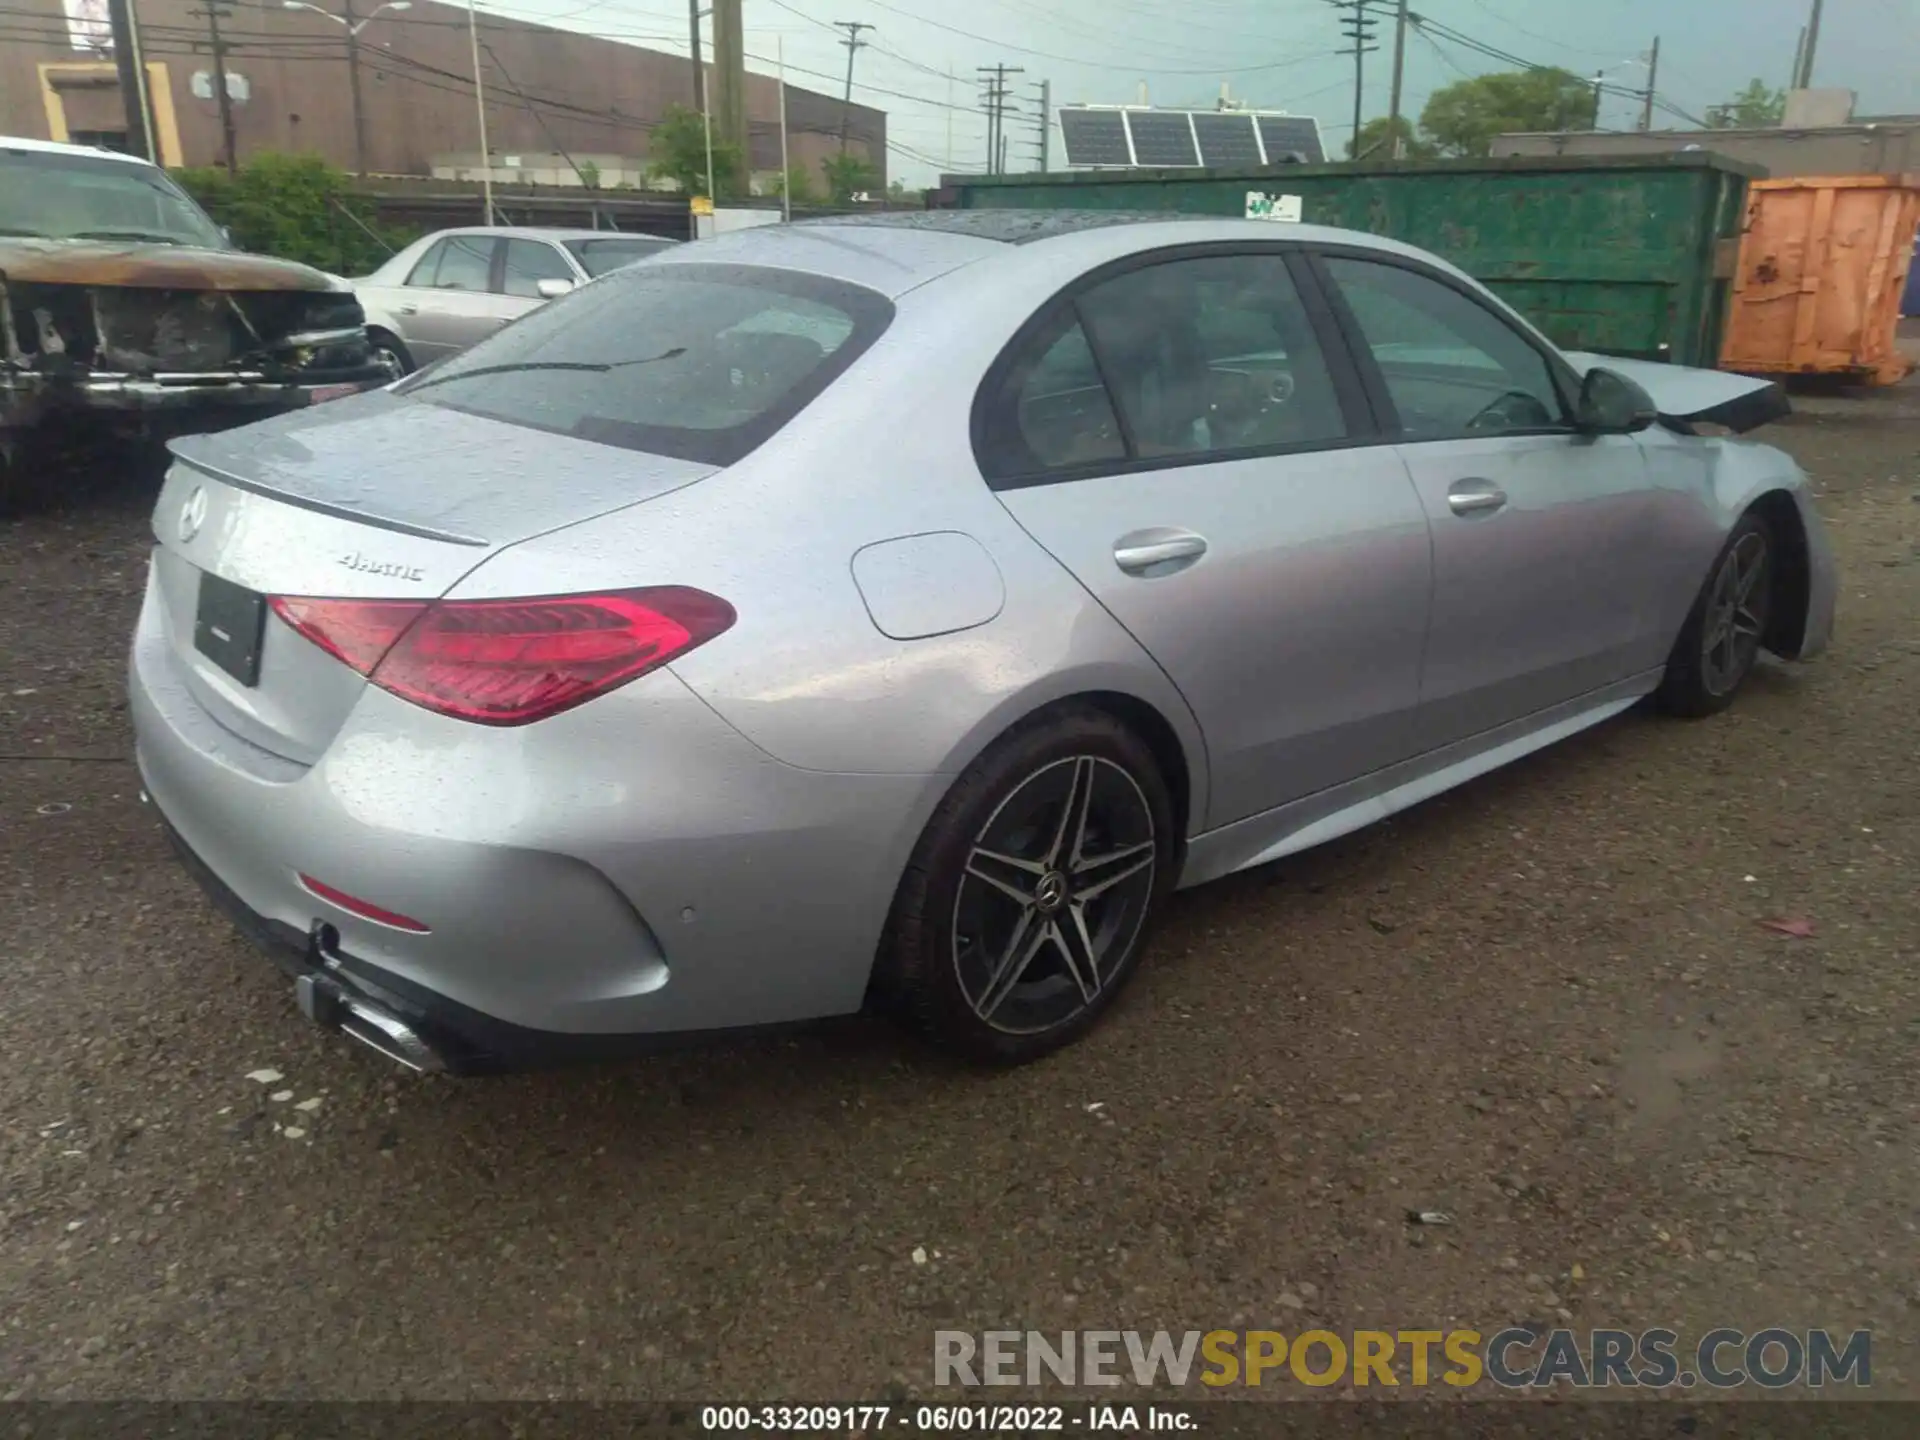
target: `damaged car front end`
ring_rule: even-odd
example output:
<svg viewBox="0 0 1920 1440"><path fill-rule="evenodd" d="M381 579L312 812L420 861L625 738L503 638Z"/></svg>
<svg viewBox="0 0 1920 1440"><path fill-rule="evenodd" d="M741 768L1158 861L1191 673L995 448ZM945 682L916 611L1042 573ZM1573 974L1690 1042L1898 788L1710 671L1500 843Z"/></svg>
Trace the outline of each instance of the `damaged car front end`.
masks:
<svg viewBox="0 0 1920 1440"><path fill-rule="evenodd" d="M11 449L28 436L75 417L102 416L119 428L173 431L210 428L375 387L393 378L372 357L359 303L347 283L304 265L227 249L224 235L156 166L67 146L21 149L22 142L0 141L0 162L8 171L0 202L0 445Z"/></svg>

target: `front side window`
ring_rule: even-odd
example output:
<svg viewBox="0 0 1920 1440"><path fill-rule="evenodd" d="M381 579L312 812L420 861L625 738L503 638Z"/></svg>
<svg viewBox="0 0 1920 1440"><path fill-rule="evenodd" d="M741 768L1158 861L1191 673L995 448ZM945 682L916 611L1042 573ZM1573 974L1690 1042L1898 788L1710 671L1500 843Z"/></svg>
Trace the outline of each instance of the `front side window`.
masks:
<svg viewBox="0 0 1920 1440"><path fill-rule="evenodd" d="M558 279L572 282L577 278L564 257L551 245L543 241L507 239L504 260L503 291L507 296L539 299L538 281L545 279Z"/></svg>
<svg viewBox="0 0 1920 1440"><path fill-rule="evenodd" d="M1088 289L1058 311L1015 356L983 421L979 459L990 478L1012 478L1098 462L1231 456L1337 442L1348 434L1330 370L1282 255L1269 253L1181 258L1129 270Z"/></svg>
<svg viewBox="0 0 1920 1440"><path fill-rule="evenodd" d="M1485 433L1532 432L1564 424L1563 405L1547 359L1520 333L1485 306L1440 281L1400 266L1333 256L1326 263L1378 367L1407 439L1433 439Z"/></svg>
<svg viewBox="0 0 1920 1440"><path fill-rule="evenodd" d="M402 384L398 393L511 423L616 445L718 464L730 463L766 440L837 377L883 332L893 315L892 303L876 291L803 273L744 266L676 264L630 268L548 303L481 343Z"/></svg>

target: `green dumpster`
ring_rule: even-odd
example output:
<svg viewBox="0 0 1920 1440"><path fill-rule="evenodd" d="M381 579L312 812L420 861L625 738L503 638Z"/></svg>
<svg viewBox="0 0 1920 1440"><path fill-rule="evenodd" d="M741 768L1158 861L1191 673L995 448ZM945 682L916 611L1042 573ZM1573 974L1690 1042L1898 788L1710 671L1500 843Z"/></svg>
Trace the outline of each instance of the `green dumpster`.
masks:
<svg viewBox="0 0 1920 1440"><path fill-rule="evenodd" d="M1070 208L1244 216L1348 228L1402 240L1440 255L1483 282L1564 347L1706 367L1716 366L1749 180L1765 172L1704 151L1661 155L1460 160L1397 165L1338 165L1206 170L1142 170L948 177L931 203L954 208Z"/></svg>

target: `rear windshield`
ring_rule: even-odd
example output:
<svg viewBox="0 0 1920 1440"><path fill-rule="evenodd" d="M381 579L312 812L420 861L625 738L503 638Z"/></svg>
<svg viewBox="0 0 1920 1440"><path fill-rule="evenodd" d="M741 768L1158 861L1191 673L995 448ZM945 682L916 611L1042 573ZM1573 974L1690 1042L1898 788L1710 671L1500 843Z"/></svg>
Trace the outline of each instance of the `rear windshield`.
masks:
<svg viewBox="0 0 1920 1440"><path fill-rule="evenodd" d="M675 242L663 239L630 237L601 239L578 239L565 242L568 248L591 276L596 277L656 254L672 246Z"/></svg>
<svg viewBox="0 0 1920 1440"><path fill-rule="evenodd" d="M894 312L890 300L869 289L806 274L748 266L674 264L621 269L533 311L478 345L401 383L396 393L518 425L713 464L730 464L765 441L831 383L884 331Z"/></svg>

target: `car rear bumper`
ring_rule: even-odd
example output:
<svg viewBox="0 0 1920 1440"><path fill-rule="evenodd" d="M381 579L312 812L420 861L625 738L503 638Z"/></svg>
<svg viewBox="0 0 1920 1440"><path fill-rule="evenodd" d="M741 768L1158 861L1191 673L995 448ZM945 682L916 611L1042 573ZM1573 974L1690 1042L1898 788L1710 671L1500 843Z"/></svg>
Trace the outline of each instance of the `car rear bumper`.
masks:
<svg viewBox="0 0 1920 1440"><path fill-rule="evenodd" d="M315 765L279 758L226 729L185 683L151 590L131 653L130 704L142 784L196 874L235 921L291 974L332 974L407 1017L450 1053L452 1069L620 1054L673 1035L784 1024L859 1010L901 866L943 787L937 777L847 775L795 770L757 750L665 670L539 725L506 731L433 716L370 686ZM309 887L302 876L430 927L417 934L342 908Z"/></svg>

